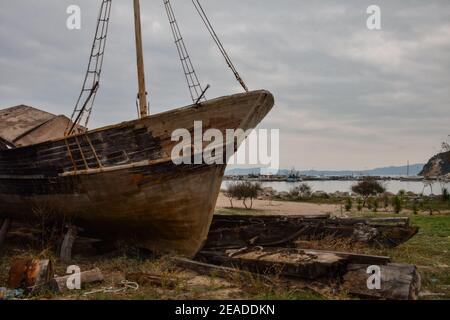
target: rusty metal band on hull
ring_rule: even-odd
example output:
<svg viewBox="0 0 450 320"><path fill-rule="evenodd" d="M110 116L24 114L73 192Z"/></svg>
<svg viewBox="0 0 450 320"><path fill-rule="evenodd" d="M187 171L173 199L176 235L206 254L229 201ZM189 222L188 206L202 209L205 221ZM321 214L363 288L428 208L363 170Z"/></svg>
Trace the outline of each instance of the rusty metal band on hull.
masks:
<svg viewBox="0 0 450 320"><path fill-rule="evenodd" d="M0 216L15 218L28 218L36 206L52 206L57 213L73 215L78 223L89 232L103 238L121 238L138 241L142 246L159 251L173 251L189 255L195 254L206 238L226 165L176 165L169 161L172 149L178 142L171 141L172 131L183 127L193 133L193 121L202 121L204 130L211 128L219 129L225 134L225 129L253 129L273 107L273 97L268 91L253 91L253 92L215 99L201 105L188 107L133 121L92 131L86 134L14 149L0 151Z"/></svg>

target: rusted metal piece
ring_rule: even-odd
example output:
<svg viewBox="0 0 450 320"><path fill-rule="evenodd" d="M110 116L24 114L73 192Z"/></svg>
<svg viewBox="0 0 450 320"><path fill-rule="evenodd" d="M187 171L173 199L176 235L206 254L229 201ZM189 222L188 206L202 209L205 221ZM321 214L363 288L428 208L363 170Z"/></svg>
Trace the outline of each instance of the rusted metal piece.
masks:
<svg viewBox="0 0 450 320"><path fill-rule="evenodd" d="M9 276L7 284L9 288L20 288L25 289L32 290L36 287L44 285L49 283L53 279L54 275L53 265L51 260L43 260L28 258L24 258L15 260L12 265L9 272Z"/></svg>

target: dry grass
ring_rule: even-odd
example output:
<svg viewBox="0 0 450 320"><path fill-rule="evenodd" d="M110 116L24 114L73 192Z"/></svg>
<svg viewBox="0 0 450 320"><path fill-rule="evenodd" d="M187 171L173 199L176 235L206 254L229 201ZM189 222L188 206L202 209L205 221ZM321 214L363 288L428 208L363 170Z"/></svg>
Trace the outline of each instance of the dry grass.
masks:
<svg viewBox="0 0 450 320"><path fill-rule="evenodd" d="M252 275L245 277L233 274L225 279L216 274L204 275L178 267L169 256L157 257L143 256L140 252L132 248L122 247L115 255L107 257L93 256L91 252L85 254L81 251L75 254L73 264L79 265L83 271L99 267L106 279L103 283L90 285L82 290L59 295L49 291L43 292L39 295L26 297L32 299L89 299L93 300L114 299L194 299L348 299L353 298L342 292L337 294L328 287L314 283L287 282L275 276L270 276L270 282L263 277ZM423 215L411 215L412 224L420 226L420 233L404 244L394 249L383 249L371 248L348 241L329 238L321 241L299 242L301 248L324 249L390 256L394 262L417 264L422 277L423 291L428 294L425 298L450 299L450 215L427 216ZM0 287L5 286L9 268L15 258L24 257L45 258L54 260L57 274L64 275L67 267L60 263L52 249L43 250L36 245L36 241L31 241L23 234L17 236L17 232L0 255ZM138 290L129 289L119 292L98 292L86 295L87 293L108 288L119 289L124 287L122 283L126 278L127 274L140 272L159 275L162 280L160 285L147 283L140 286ZM386 216L386 214L366 214L366 216Z"/></svg>
<svg viewBox="0 0 450 320"><path fill-rule="evenodd" d="M190 300L209 299L218 299L222 300L235 299L322 299L323 295L315 292L306 286L298 285L290 286L273 276L269 282L262 277L255 275L244 276L236 274L231 274L224 279L217 274L203 275L178 267L169 256L157 257L144 257L132 248L122 248L112 257L95 257L76 254L72 263L85 271L98 267L102 272L105 278L103 283L89 285L81 290L60 294L48 290L40 292L36 295L28 295L28 299L112 300L121 299L146 300L160 299L165 300L173 300L186 299ZM16 244L10 242L2 254L0 261L0 287L6 285L9 269L14 259L30 257L45 259L50 259L54 262L56 274L60 276L66 274L66 268L50 250L41 251L31 247L23 248L23 243ZM137 290L131 288L118 292L110 292L124 288L123 281L132 273L144 273L158 275L161 279L161 284L142 283Z"/></svg>

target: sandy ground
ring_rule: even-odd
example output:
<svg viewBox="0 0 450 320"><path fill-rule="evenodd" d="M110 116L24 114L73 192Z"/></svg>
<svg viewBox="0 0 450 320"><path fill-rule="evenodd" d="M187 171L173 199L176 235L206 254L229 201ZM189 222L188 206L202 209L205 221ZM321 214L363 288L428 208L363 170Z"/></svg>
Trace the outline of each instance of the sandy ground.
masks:
<svg viewBox="0 0 450 320"><path fill-rule="evenodd" d="M269 214L292 215L309 215L332 214L337 214L340 210L339 205L327 204L319 204L296 202L280 201L258 200L253 200L253 209L258 210L265 211ZM216 209L231 208L230 201L221 193L217 201ZM246 209L241 201L237 200L233 200L233 207L237 209Z"/></svg>

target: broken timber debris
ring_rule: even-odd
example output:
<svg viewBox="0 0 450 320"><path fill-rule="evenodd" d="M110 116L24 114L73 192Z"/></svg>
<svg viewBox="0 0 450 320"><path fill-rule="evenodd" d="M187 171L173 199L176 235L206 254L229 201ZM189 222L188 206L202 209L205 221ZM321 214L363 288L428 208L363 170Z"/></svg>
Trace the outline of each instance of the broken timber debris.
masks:
<svg viewBox="0 0 450 320"><path fill-rule="evenodd" d="M246 216L226 215L215 215L213 221L205 248L209 249L240 248L247 246L254 246L275 247L292 245L296 240L320 240L330 236L337 238L347 238L353 241L388 247L394 247L408 240L418 232L418 228L409 225L409 218L337 219L318 217L314 218L301 216L258 216L250 215Z"/></svg>
<svg viewBox="0 0 450 320"><path fill-rule="evenodd" d="M6 236L9 230L11 225L11 220L9 219L0 220L0 248L1 248L6 238Z"/></svg>
<svg viewBox="0 0 450 320"><path fill-rule="evenodd" d="M126 275L126 280L132 282L139 284L140 286L149 284L151 285L155 285L161 287L166 287L170 289L172 289L176 287L178 282L176 278L168 277L161 275L146 273L138 272L140 273L130 273Z"/></svg>
<svg viewBox="0 0 450 320"><path fill-rule="evenodd" d="M342 288L352 294L367 298L384 299L396 299L400 300L417 299L420 288L420 277L415 266L406 264L392 264L389 257L365 255L342 252L289 248L269 248L256 247L252 248L243 248L238 250L216 251L202 251L197 255L197 259L218 265L222 268L232 267L249 272L266 275L275 275L290 279L296 279L310 281L326 281L330 279L343 280ZM381 267L381 290L369 290L367 286L369 275L366 270L373 264ZM200 262L200 267L197 271L205 273Z"/></svg>
<svg viewBox="0 0 450 320"><path fill-rule="evenodd" d="M179 257L171 259L179 266L183 268L192 270L199 273L222 278L225 279L233 279L237 276L243 279L249 279L255 275L247 271L229 267L197 261ZM262 275L256 275L262 279L266 281L264 282L273 283L269 278Z"/></svg>

